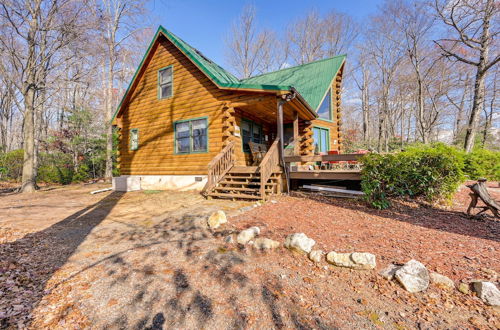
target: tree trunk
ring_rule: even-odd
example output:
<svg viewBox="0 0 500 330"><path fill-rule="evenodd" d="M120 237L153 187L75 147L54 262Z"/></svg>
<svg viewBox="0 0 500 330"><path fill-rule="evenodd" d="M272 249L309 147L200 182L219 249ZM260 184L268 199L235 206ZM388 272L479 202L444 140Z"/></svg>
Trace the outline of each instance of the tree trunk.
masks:
<svg viewBox="0 0 500 330"><path fill-rule="evenodd" d="M23 141L23 148L24 152L22 174L22 184L19 191L24 193L27 192L34 192L36 188L35 157L35 116L36 70L36 53L37 47L35 39L35 34L38 28L38 11L40 7L40 2L33 12L27 37L28 49L28 57L26 69L26 80L23 84L23 95L25 111L23 124L24 128Z"/></svg>
<svg viewBox="0 0 500 330"><path fill-rule="evenodd" d="M474 88L474 93L473 104L466 132L464 149L468 153L472 151L474 146L477 129L477 124L479 116L479 112L484 102L484 90L485 78L489 54L490 30L490 19L492 18L487 15L483 21L483 30L481 36L481 49L478 63ZM494 5L492 0L488 1L488 8Z"/></svg>
<svg viewBox="0 0 500 330"><path fill-rule="evenodd" d="M483 71L484 61L482 66L478 66L474 88L474 92L473 103L471 112L468 123L466 132L464 148L467 153L471 152L473 150L477 129L477 124L479 116L479 112L482 105L484 101L484 80L485 76Z"/></svg>
<svg viewBox="0 0 500 330"><path fill-rule="evenodd" d="M110 58L108 70L107 75L105 100L106 114L106 160L105 177L106 181L111 181L112 177L113 163L113 130L111 121L112 117L112 112L113 74L113 61L111 58L112 54L109 54Z"/></svg>
<svg viewBox="0 0 500 330"><path fill-rule="evenodd" d="M28 87L24 97L25 114L24 115L24 130L23 145L24 153L22 173L22 184L19 192L34 192L36 187L35 166L35 144L34 137L35 133L34 120L34 102L35 92L33 88L33 85L28 83Z"/></svg>

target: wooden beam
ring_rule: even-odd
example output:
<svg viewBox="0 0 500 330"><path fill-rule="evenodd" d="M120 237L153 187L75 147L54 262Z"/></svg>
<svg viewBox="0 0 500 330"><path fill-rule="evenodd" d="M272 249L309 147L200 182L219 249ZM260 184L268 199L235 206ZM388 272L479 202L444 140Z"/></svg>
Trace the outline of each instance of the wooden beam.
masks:
<svg viewBox="0 0 500 330"><path fill-rule="evenodd" d="M299 134L299 116L297 111L294 111L293 131L294 149L294 155L299 155L300 151Z"/></svg>
<svg viewBox="0 0 500 330"><path fill-rule="evenodd" d="M361 180L361 175L359 171L357 172L353 171L347 172L348 171L343 172L323 171L301 171L297 172L290 172L290 179L308 179L312 180L316 179L333 180Z"/></svg>
<svg viewBox="0 0 500 330"><path fill-rule="evenodd" d="M362 154L339 154L335 155L322 155L300 156L285 156L285 162L304 162L327 161L356 161L364 155Z"/></svg>

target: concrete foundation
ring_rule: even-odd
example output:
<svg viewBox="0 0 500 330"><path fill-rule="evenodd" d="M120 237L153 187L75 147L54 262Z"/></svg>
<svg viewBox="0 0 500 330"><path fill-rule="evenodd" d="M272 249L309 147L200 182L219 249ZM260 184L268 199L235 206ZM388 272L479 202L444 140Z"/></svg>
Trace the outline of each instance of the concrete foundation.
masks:
<svg viewBox="0 0 500 330"><path fill-rule="evenodd" d="M205 185L207 181L207 175L197 175L199 176L191 175L124 175L122 176L113 178L113 190L118 191L156 190L177 190L181 191L190 190L201 190Z"/></svg>

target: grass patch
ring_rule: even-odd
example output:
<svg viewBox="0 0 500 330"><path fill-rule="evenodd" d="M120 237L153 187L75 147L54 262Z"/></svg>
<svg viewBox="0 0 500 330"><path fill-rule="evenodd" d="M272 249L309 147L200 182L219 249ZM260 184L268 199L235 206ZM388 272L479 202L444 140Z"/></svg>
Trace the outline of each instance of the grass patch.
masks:
<svg viewBox="0 0 500 330"><path fill-rule="evenodd" d="M144 190L144 192L143 190L144 194L150 195L151 194L157 194L163 192L160 190Z"/></svg>

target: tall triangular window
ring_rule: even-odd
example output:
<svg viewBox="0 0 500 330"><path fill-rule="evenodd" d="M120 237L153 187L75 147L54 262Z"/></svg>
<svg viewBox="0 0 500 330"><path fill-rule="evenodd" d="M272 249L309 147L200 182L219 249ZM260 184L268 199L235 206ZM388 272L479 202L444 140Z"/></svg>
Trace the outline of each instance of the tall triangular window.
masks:
<svg viewBox="0 0 500 330"><path fill-rule="evenodd" d="M328 120L332 120L331 94L331 90L330 88L322 103L317 112L318 115L320 119Z"/></svg>

